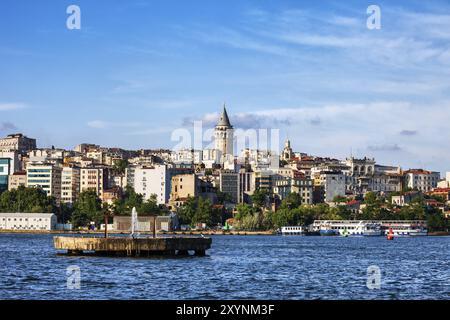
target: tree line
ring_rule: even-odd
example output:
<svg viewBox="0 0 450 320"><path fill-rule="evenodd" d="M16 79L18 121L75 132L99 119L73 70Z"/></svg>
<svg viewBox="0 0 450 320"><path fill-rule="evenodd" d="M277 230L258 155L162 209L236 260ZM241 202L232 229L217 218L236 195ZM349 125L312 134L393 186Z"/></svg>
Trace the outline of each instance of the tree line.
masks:
<svg viewBox="0 0 450 320"><path fill-rule="evenodd" d="M62 203L58 206L54 197L48 196L45 191L39 188L21 186L16 189L5 191L0 194L0 212L50 213L54 213L58 216L58 221L64 223L71 222L74 227L82 227L87 226L90 222L94 222L97 226L104 222L105 216L111 217L113 215L131 215L132 208L135 207L140 214L147 214L158 215L168 213L158 206L155 195L146 201L142 194L137 194L132 187L126 187L123 196L115 200L111 206L102 202L95 190L88 190L81 192L75 202L71 205Z"/></svg>
<svg viewBox="0 0 450 320"><path fill-rule="evenodd" d="M449 229L449 222L440 210L425 204L425 197L421 195L414 198L410 204L399 208L391 204L390 197L383 197L369 191L361 201L364 206L361 211L351 210L343 203L345 199L336 199L338 205L330 206L324 203L313 205L303 205L299 193L292 193L282 200L276 212L268 208L274 197L265 188L254 192L251 198L251 204L243 203L236 206L233 225L236 229L247 230L274 230L283 226L308 225L317 220L426 220L430 231L445 230ZM105 216L110 217L114 215L130 215L134 206L140 215L165 215L169 213L168 209L157 204L156 195L147 200L140 194L136 193L132 187L126 187L121 197L109 205L101 201L94 190L87 190L80 193L78 198L71 206L63 203L58 206L54 197L49 197L43 189L20 186L16 189L0 193L0 212L56 213L59 222L71 222L76 227L84 227L93 221L97 226L104 222ZM214 206L210 200L200 197L190 198L180 207L176 209L181 224L194 226L198 223L204 223L209 227L223 225L226 219L233 216L221 206ZM219 204L225 204L229 199L228 195L218 192Z"/></svg>

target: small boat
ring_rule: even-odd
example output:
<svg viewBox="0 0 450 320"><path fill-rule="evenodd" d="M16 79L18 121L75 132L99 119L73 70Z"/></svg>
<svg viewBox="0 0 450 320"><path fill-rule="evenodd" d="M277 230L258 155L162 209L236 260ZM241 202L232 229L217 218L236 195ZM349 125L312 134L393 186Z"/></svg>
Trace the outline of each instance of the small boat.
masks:
<svg viewBox="0 0 450 320"><path fill-rule="evenodd" d="M379 223L374 223L370 224L366 224L363 232L363 236L368 237L376 236L380 236L382 235L382 231Z"/></svg>
<svg viewBox="0 0 450 320"><path fill-rule="evenodd" d="M426 228L420 228L416 229L413 229L409 231L409 236L427 236L428 234L428 232Z"/></svg>
<svg viewBox="0 0 450 320"><path fill-rule="evenodd" d="M321 226L320 230L319 231L321 236L335 236L339 235L339 231L335 229L332 229L331 226Z"/></svg>
<svg viewBox="0 0 450 320"><path fill-rule="evenodd" d="M281 228L281 234L284 235L305 235L305 228L302 226L284 226L282 227Z"/></svg>

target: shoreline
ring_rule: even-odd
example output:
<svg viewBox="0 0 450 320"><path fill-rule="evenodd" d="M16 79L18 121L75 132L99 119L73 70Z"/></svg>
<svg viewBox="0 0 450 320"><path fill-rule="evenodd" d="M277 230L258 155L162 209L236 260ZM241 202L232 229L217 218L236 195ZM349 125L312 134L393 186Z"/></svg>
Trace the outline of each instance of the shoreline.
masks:
<svg viewBox="0 0 450 320"><path fill-rule="evenodd" d="M213 235L218 236L224 235L241 236L274 236L278 235L276 231L269 230L271 231L182 231L162 232L158 232L157 235L200 235L209 236ZM73 231L51 230L0 230L0 234L69 234L92 235L104 235L104 231ZM427 236L450 236L450 232L441 231L427 233ZM108 232L108 235L126 235L130 233L118 232ZM140 234L145 235L152 235L152 232L140 232Z"/></svg>
<svg viewBox="0 0 450 320"><path fill-rule="evenodd" d="M276 231L228 231L224 232L220 231L172 231L170 232L158 232L157 235L222 235L277 235ZM0 234L71 234L94 235L104 235L104 231L73 231L51 230L0 230ZM130 234L123 232L114 232L112 231L107 233L110 235L125 235ZM148 231L149 232L139 232L140 234L145 235L152 235L152 232Z"/></svg>

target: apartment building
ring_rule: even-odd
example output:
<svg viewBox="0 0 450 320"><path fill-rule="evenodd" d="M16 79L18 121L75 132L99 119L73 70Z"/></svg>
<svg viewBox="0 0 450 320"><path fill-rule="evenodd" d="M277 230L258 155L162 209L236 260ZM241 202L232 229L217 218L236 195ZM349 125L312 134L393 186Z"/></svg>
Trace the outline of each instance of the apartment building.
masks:
<svg viewBox="0 0 450 320"><path fill-rule="evenodd" d="M8 181L8 190L10 191L16 189L20 186L26 186L27 184L27 175L26 171L17 171L10 175Z"/></svg>
<svg viewBox="0 0 450 320"><path fill-rule="evenodd" d="M99 198L103 198L103 191L109 187L108 182L109 184L109 171L108 167L100 166L88 166L80 169L80 192L88 190L94 190L97 194Z"/></svg>
<svg viewBox="0 0 450 320"><path fill-rule="evenodd" d="M74 166L66 166L62 168L61 196L61 200L63 203L72 204L77 200L80 190L80 178L81 168Z"/></svg>
<svg viewBox="0 0 450 320"><path fill-rule="evenodd" d="M240 199L240 191L239 174L238 172L230 171L225 171L225 170L220 172L220 191L230 196L231 200L231 202L236 203L238 203Z"/></svg>
<svg viewBox="0 0 450 320"><path fill-rule="evenodd" d="M440 172L434 172L421 169L411 169L404 172L405 184L407 188L414 189L423 192L428 192L437 187L437 185L440 179Z"/></svg>
<svg viewBox="0 0 450 320"><path fill-rule="evenodd" d="M323 171L314 176L314 184L316 188L321 194L314 200L317 202L332 202L336 196L345 196L346 192L346 181L344 173L340 171Z"/></svg>
<svg viewBox="0 0 450 320"><path fill-rule="evenodd" d="M47 196L51 196L55 198L57 203L59 204L61 200L61 178L62 168L56 165L45 163L28 163L26 171L27 177L27 187L38 187L44 190L47 194Z"/></svg>
<svg viewBox="0 0 450 320"><path fill-rule="evenodd" d="M209 198L213 203L215 199L215 195L213 187L211 183L207 181L200 179L197 175L193 174L180 174L172 177L171 186L171 191L169 204L172 206L179 206L183 204L189 197L198 197Z"/></svg>
<svg viewBox="0 0 450 320"><path fill-rule="evenodd" d="M0 151L17 151L20 153L24 153L31 150L36 149L36 139L29 138L20 133L16 134L11 134L4 138L0 139Z"/></svg>
<svg viewBox="0 0 450 320"><path fill-rule="evenodd" d="M172 177L176 175L191 172L191 169L178 168L170 167L164 164L157 164L150 166L139 166L134 169L134 191L143 195L146 200L150 198L152 195L156 195L157 203L161 205L168 203L170 198Z"/></svg>

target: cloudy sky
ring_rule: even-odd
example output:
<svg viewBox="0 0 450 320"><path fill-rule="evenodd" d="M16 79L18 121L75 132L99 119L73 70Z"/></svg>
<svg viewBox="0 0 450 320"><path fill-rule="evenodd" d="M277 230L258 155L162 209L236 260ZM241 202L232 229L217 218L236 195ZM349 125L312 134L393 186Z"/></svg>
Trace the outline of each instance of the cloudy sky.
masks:
<svg viewBox="0 0 450 320"><path fill-rule="evenodd" d="M19 131L38 139L39 147L54 146L71 148L82 141L127 148L173 147L172 132L180 128L190 129L193 121L204 120L205 126L213 126L225 100L233 125L238 128L279 128L281 140L289 137L295 150L315 155L343 158L352 154L359 157L374 156L379 163L415 167L423 167L443 172L450 169L450 5L445 1L238 1L96 0L49 1L1 0L0 7L0 135ZM376 3L381 9L381 30L369 30L366 25L367 7ZM76 3L81 9L81 30L68 30L66 7Z"/></svg>

